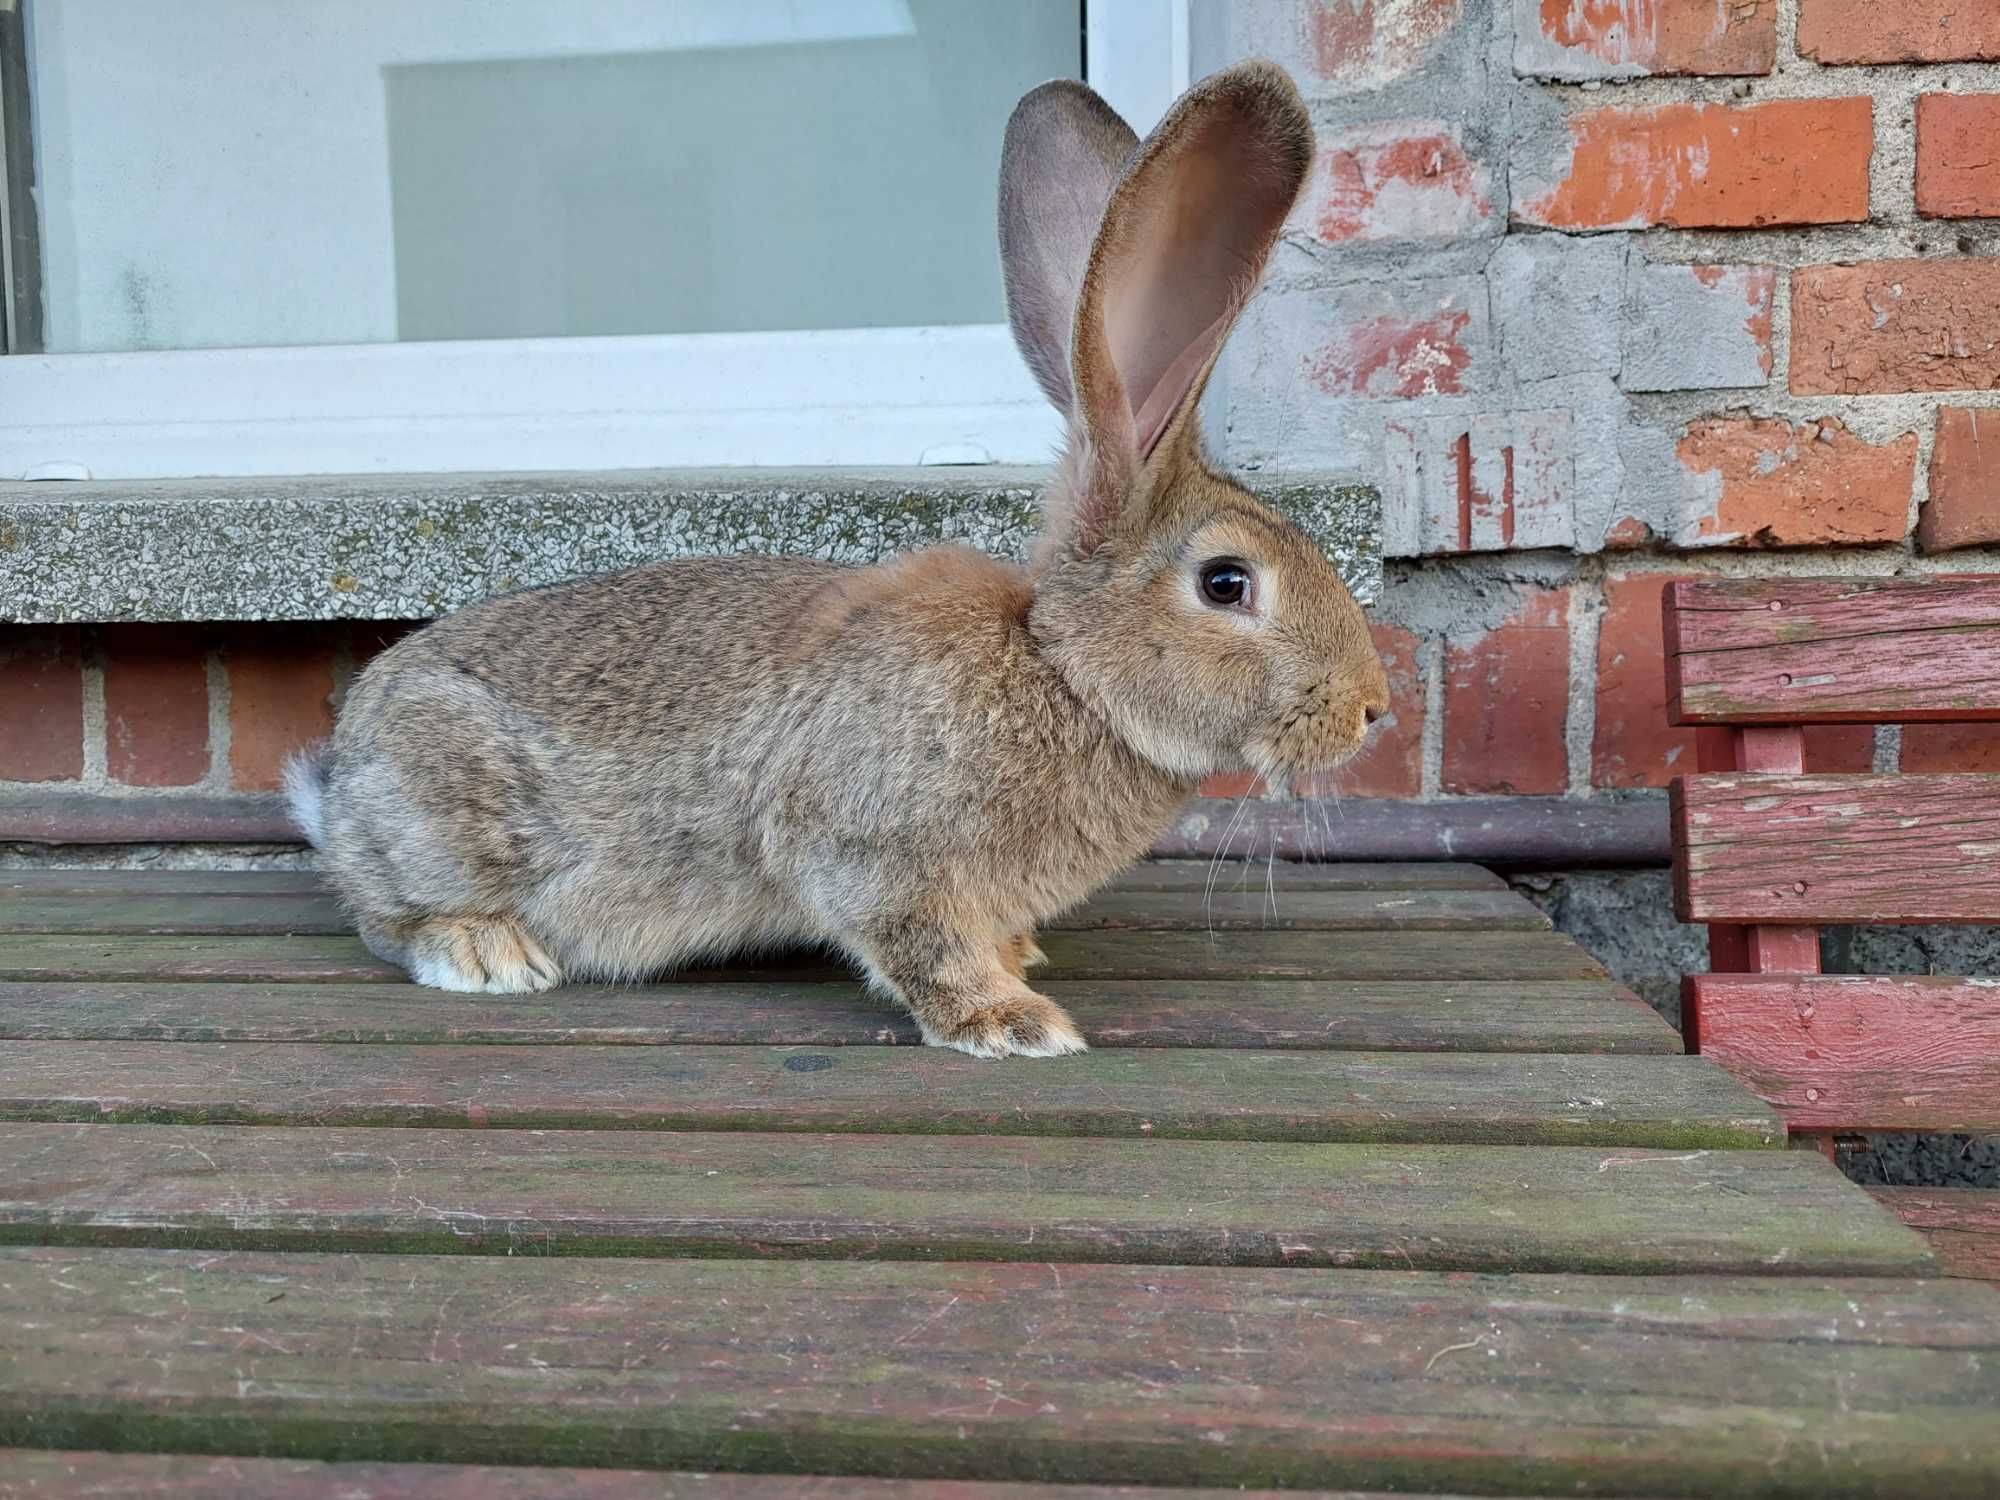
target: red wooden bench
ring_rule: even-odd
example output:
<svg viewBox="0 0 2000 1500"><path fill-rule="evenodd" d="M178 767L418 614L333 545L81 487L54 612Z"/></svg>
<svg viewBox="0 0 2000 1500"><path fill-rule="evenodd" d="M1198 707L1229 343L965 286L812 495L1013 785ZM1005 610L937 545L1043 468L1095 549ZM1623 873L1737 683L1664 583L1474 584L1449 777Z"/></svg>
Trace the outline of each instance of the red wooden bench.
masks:
<svg viewBox="0 0 2000 1500"><path fill-rule="evenodd" d="M1820 924L2000 923L2000 776L1973 774L1804 775L1804 725L2000 721L2000 577L1676 581L1665 590L1668 714L1675 723L1698 726L1698 775L1678 777L1672 788L1676 899L1682 920L1708 924L1712 972L1686 980L1682 1020L1688 1048L1717 1060L1781 1113L1790 1132L1827 1150L1860 1132L2000 1132L2000 980L1936 976L1873 977L1821 974ZM1955 1273L2000 1280L2000 1190L1897 1189L1876 1194L1931 1240L1942 1264Z"/></svg>

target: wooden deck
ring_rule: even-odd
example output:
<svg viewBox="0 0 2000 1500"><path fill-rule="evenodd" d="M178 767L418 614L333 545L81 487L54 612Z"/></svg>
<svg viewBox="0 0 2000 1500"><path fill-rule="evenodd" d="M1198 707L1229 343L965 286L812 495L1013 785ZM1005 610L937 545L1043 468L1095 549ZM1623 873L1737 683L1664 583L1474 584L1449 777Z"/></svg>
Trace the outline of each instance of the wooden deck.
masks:
<svg viewBox="0 0 2000 1500"><path fill-rule="evenodd" d="M1077 1500L1121 1484L1520 1495L1989 1497L2000 1492L2000 1291L1943 1276L1926 1243L1814 1152L1785 1150L1781 1123L1494 877L1462 866L1230 870L1211 895L1206 866L1151 865L1048 935L1038 983L1074 1013L1094 1048L1077 1059L990 1064L914 1046L914 1027L811 960L531 997L458 997L413 988L365 954L310 875L0 873L0 1445L0 1497L233 1495L756 1500Z"/></svg>

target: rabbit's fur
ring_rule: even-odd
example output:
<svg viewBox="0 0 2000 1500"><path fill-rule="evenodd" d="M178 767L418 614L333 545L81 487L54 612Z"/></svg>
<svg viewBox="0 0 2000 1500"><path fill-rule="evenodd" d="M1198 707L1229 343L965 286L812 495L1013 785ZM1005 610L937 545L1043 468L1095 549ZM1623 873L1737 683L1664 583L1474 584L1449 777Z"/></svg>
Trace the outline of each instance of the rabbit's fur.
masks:
<svg viewBox="0 0 2000 1500"><path fill-rule="evenodd" d="M1210 368L1253 287L1311 162L1311 128L1292 84L1275 66L1249 62L1191 89L1144 145L1079 83L1047 84L1024 98L1009 126L1002 178L1001 236L1011 322L1037 380L1070 418L1070 441L1047 499L1047 528L1027 569L957 547L937 547L864 568L757 556L673 561L484 601L402 640L357 679L329 746L289 768L292 805L370 948L426 984L465 991L540 991L566 978L628 978L746 950L822 942L846 953L917 1018L926 1040L983 1056L1064 1054L1085 1045L1068 1016L1025 984L1035 926L1076 903L1142 853L1206 772L1249 767L1282 778L1329 766L1353 752L1387 694L1360 610L1308 538L1204 463L1194 413ZM1217 605L1202 581L1218 559L1236 560L1254 580L1241 606Z"/></svg>

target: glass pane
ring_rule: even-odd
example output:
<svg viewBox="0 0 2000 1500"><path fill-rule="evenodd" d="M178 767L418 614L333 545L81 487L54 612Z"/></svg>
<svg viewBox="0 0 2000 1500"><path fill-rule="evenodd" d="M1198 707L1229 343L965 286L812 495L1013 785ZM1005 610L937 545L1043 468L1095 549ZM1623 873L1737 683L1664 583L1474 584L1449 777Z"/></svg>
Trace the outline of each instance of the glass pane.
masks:
<svg viewBox="0 0 2000 1500"><path fill-rule="evenodd" d="M1012 102L1035 82L1080 71L1081 0L270 0L30 0L28 35L42 219L48 349L58 352L481 338L988 323L1004 317L992 222L1000 138Z"/></svg>

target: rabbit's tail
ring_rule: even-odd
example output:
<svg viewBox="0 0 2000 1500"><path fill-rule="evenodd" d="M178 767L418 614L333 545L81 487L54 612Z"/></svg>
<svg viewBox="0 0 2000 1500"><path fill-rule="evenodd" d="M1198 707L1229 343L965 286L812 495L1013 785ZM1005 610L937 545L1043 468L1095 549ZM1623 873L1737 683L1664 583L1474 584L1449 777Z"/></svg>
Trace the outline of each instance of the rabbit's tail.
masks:
<svg viewBox="0 0 2000 1500"><path fill-rule="evenodd" d="M327 746L321 745L294 753L285 763L282 774L283 791L294 823L316 849L325 849L325 831L324 796L328 779L326 762Z"/></svg>

